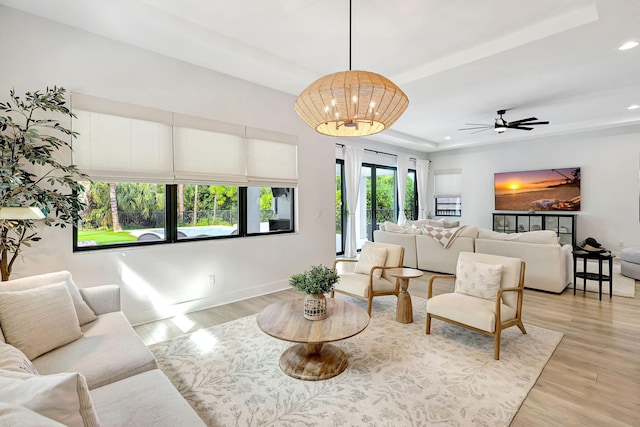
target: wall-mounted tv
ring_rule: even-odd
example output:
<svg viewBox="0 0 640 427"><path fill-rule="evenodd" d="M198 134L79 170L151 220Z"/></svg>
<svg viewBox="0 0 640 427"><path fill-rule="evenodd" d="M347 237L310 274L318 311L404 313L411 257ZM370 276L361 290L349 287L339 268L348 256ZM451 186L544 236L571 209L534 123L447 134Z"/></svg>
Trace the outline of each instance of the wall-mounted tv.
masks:
<svg viewBox="0 0 640 427"><path fill-rule="evenodd" d="M495 209L501 211L546 211L550 210L563 211L580 211L580 167L566 168L513 172L494 173Z"/></svg>

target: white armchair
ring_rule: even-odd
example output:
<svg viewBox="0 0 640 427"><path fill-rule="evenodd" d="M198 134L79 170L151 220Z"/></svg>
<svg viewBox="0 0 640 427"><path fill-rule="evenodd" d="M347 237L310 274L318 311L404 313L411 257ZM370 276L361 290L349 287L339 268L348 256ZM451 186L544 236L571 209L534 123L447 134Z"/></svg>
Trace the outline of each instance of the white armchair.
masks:
<svg viewBox="0 0 640 427"><path fill-rule="evenodd" d="M334 270L341 277L331 294L333 298L335 291L368 301L368 314L371 315L372 301L375 296L390 295L399 296L399 280L387 274L386 270L403 266L404 248L399 245L369 242L365 242L358 260L346 259L337 259L334 263Z"/></svg>
<svg viewBox="0 0 640 427"><path fill-rule="evenodd" d="M527 334L521 319L524 288L525 263L517 258L477 253L463 252L459 255L455 276L445 275L435 275L430 278L428 290L426 334L430 334L432 317L444 321L490 336L494 337L494 359L499 360L501 330L517 325L522 333ZM454 292L433 296L433 282L438 278L452 278L456 278Z"/></svg>

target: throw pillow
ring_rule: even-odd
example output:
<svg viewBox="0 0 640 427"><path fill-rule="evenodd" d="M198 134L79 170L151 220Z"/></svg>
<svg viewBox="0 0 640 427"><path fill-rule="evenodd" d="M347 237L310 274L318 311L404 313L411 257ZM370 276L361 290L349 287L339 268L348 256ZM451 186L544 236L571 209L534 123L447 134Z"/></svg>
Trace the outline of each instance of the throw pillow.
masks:
<svg viewBox="0 0 640 427"><path fill-rule="evenodd" d="M495 301L500 287L503 266L476 262L459 261L456 269L455 292Z"/></svg>
<svg viewBox="0 0 640 427"><path fill-rule="evenodd" d="M46 417L70 427L98 427L99 423L85 378L80 373L61 373L41 376L7 371L0 371L0 401L20 405Z"/></svg>
<svg viewBox="0 0 640 427"><path fill-rule="evenodd" d="M61 282L65 282L71 295L76 313L79 321L79 325L82 326L98 318L93 311L83 299L76 284L75 284L69 271L60 271L59 272L49 273L21 278L3 282L1 289L2 292L9 291L20 291L49 285Z"/></svg>
<svg viewBox="0 0 640 427"><path fill-rule="evenodd" d="M80 338L82 334L79 326L78 319L66 283L57 284L22 291L8 292L0 292L0 319L6 342L18 348L31 360L47 352Z"/></svg>
<svg viewBox="0 0 640 427"><path fill-rule="evenodd" d="M361 253L356 264L355 271L356 273L369 274L372 267L377 266L384 266L387 255L387 249L382 247L375 247L369 244L365 243L362 248ZM382 274L382 269L376 269L373 274L373 279L379 279Z"/></svg>
<svg viewBox="0 0 640 427"><path fill-rule="evenodd" d="M64 427L64 425L30 410L22 406L15 404L0 402L0 426L8 427L9 426L32 427Z"/></svg>
<svg viewBox="0 0 640 427"><path fill-rule="evenodd" d="M30 374L37 375L38 373L35 367L22 351L6 343L0 343L0 369L15 372L25 372Z"/></svg>

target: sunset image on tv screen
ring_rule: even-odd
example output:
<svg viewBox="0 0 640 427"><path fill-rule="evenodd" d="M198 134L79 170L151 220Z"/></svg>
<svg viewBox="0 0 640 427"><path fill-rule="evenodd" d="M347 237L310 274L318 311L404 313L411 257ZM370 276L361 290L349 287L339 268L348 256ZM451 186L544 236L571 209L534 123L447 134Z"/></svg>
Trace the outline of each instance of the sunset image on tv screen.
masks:
<svg viewBox="0 0 640 427"><path fill-rule="evenodd" d="M569 168L514 172L494 173L495 210L530 211L553 210L576 211L580 210L580 168Z"/></svg>

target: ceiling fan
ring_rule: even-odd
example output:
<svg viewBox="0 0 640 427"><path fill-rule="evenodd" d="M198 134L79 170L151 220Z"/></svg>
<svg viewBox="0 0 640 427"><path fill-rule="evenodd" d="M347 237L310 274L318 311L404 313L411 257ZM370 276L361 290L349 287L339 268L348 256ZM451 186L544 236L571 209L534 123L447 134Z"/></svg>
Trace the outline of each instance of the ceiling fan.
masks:
<svg viewBox="0 0 640 427"><path fill-rule="evenodd" d="M509 122L504 119L503 116L507 110L498 110L497 113L499 117L496 118L494 124L481 124L467 123L465 124L473 127L462 128L458 130L475 130L475 132L471 132L471 134L477 133L489 129L493 129L498 133L502 133L506 131L506 129L532 130L534 125L544 125L549 124L549 121L540 121L535 117L517 120Z"/></svg>

